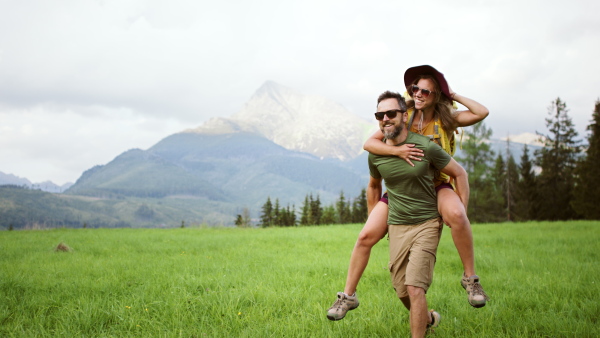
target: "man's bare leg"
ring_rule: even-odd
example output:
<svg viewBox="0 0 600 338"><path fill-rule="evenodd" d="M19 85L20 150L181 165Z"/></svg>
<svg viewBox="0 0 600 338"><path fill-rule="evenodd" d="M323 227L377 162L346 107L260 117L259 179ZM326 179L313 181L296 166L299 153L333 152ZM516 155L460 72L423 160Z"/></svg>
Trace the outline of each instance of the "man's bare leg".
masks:
<svg viewBox="0 0 600 338"><path fill-rule="evenodd" d="M424 289L419 287L411 286L407 286L410 302L410 324L412 337L414 338L418 337L419 338L424 337L427 329L427 326L430 322L430 316L427 310L427 303Z"/></svg>

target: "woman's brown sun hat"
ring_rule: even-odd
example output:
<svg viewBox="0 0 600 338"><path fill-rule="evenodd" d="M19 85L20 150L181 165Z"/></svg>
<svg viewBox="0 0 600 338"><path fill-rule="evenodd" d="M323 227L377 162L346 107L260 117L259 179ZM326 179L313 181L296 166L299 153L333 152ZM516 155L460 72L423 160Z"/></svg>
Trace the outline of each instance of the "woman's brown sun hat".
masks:
<svg viewBox="0 0 600 338"><path fill-rule="evenodd" d="M447 99L452 100L450 93L448 84L444 77L444 75L433 67L428 65L418 66L412 67L406 70L404 76L404 82L406 87L412 84L415 79L422 75L431 75L436 79L439 84L441 90L444 95ZM408 92L412 95L411 91Z"/></svg>

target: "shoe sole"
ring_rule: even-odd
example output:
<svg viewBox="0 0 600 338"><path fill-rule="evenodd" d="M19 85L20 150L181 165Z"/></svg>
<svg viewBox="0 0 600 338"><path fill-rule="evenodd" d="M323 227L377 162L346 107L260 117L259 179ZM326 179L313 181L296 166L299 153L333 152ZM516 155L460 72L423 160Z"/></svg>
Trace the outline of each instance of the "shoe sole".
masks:
<svg viewBox="0 0 600 338"><path fill-rule="evenodd" d="M469 300L468 302L472 307L477 308L481 308L485 306L486 304L486 302L485 302L482 304L472 304ZM461 285L466 292L466 287L461 282Z"/></svg>
<svg viewBox="0 0 600 338"><path fill-rule="evenodd" d="M344 316L340 318L336 318L332 316L327 315L327 318L332 321L337 321L342 319L346 316Z"/></svg>

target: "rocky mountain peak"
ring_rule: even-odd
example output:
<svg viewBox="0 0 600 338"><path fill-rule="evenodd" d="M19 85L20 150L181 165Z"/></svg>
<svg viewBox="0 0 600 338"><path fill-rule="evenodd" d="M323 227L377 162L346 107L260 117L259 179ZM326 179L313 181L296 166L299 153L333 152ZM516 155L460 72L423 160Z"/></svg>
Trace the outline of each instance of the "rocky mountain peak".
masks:
<svg viewBox="0 0 600 338"><path fill-rule="evenodd" d="M359 155L362 151L363 141L375 130L376 125L351 113L341 105L324 97L313 95L306 95L272 81L266 81L245 104L240 111L229 118L221 118L211 119L198 128L186 132L211 133L227 133L245 131L256 133L287 149L305 152L323 158L337 158L343 160L349 160Z"/></svg>

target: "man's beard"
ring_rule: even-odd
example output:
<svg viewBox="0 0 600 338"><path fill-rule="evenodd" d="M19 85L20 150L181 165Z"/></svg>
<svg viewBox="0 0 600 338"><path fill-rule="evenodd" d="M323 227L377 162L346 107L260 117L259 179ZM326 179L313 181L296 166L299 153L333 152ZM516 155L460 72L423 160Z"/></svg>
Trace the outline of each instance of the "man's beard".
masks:
<svg viewBox="0 0 600 338"><path fill-rule="evenodd" d="M394 139L399 136L403 128L402 124L399 124L401 125L395 127L392 131L388 132L383 129L382 129L385 139Z"/></svg>

